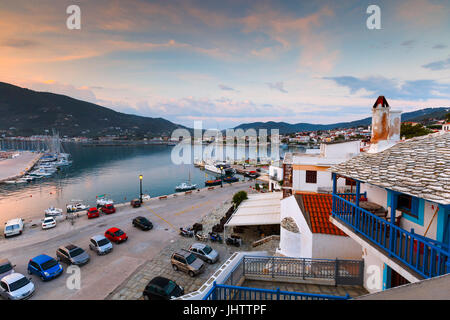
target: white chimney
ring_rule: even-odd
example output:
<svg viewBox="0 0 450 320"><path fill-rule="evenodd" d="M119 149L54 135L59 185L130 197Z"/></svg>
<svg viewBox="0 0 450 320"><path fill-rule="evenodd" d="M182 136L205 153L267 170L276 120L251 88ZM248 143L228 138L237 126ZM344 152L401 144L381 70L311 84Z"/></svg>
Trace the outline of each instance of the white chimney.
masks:
<svg viewBox="0 0 450 320"><path fill-rule="evenodd" d="M389 105L384 96L379 96L372 109L371 144L368 153L377 153L391 147L397 143L400 139L401 115L401 111L391 110Z"/></svg>

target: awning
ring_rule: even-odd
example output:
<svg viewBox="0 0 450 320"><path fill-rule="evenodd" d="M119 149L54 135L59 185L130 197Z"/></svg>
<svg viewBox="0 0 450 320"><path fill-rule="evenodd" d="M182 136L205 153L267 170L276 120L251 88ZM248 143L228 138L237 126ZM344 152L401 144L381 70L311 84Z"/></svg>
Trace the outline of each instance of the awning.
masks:
<svg viewBox="0 0 450 320"><path fill-rule="evenodd" d="M268 225L275 224L280 224L280 208L282 196L282 192L272 192L274 193L248 194L248 199L242 202L235 213L231 217L225 225L225 227L230 226Z"/></svg>

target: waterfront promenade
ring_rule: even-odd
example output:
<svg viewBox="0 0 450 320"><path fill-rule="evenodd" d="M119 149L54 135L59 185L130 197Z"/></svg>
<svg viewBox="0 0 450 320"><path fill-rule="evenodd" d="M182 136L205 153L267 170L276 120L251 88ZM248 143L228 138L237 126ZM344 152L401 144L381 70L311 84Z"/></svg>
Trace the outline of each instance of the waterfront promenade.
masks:
<svg viewBox="0 0 450 320"><path fill-rule="evenodd" d="M34 165L40 158L41 154L39 153L26 151L22 152L18 152L19 154L17 157L9 159L1 160L0 163L0 184L1 182L17 178L23 175L34 166Z"/></svg>
<svg viewBox="0 0 450 320"><path fill-rule="evenodd" d="M104 299L133 274L139 268L150 261L159 254L161 250L181 237L178 233L179 227L189 226L200 221L215 208L225 201L229 201L236 192L242 190L247 190L255 182L241 182L209 190L207 188L187 194L182 193L162 199L155 198L148 201L140 208L131 208L129 204L117 205L117 212L110 215L103 215L97 219L88 220L84 214L79 217L73 225L67 221L60 222L56 228L44 231L36 222L34 227L27 223L23 235L12 238L0 238L0 257L9 259L16 267L17 272L26 274L26 269L29 259L41 254L47 254L54 257L57 247L71 243L80 246L90 254L92 260L86 265L81 268L81 290L70 289L65 285L70 275L65 273L58 278L48 282L43 282L36 277L31 277L37 289L32 299ZM89 239L92 235L103 234L109 227L117 227L126 232L129 238L127 242L118 245L113 244L114 248L113 252L105 256L98 256L88 249ZM146 232L132 226L132 219L137 216L144 216L154 223L154 229ZM67 266L63 264L65 271Z"/></svg>

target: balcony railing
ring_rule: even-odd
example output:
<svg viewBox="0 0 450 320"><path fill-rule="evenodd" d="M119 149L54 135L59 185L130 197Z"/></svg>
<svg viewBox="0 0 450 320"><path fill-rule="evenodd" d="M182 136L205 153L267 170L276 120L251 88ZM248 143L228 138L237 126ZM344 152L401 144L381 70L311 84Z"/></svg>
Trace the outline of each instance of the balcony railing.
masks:
<svg viewBox="0 0 450 320"><path fill-rule="evenodd" d="M204 300L345 300L350 299L350 295L344 296L338 296L318 294L295 292L282 291L278 289L274 290L266 289L222 285L214 283L213 287L203 299Z"/></svg>
<svg viewBox="0 0 450 320"><path fill-rule="evenodd" d="M351 196L333 194L332 216L349 226L356 232L362 235L380 247L390 256L396 258L413 270L425 278L429 278L445 274L450 272L450 263L448 247L441 245L436 241L407 231L397 226L391 222L377 216L368 211L361 208L349 200L353 200Z"/></svg>

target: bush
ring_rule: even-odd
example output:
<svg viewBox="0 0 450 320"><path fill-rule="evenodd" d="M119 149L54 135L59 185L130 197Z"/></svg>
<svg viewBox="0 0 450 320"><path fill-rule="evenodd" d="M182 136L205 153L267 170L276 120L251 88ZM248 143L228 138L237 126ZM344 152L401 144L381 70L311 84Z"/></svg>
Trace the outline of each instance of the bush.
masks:
<svg viewBox="0 0 450 320"><path fill-rule="evenodd" d="M235 207L239 206L240 203L245 200L248 199L247 194L245 191L239 191L233 196L233 200L232 200L235 205Z"/></svg>

